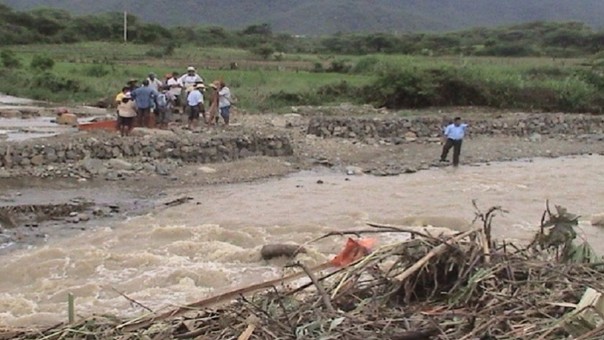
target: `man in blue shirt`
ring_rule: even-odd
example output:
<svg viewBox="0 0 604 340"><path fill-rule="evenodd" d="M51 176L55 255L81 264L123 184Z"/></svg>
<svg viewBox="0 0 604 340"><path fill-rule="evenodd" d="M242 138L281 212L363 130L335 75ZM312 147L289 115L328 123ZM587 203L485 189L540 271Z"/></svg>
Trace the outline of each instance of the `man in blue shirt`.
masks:
<svg viewBox="0 0 604 340"><path fill-rule="evenodd" d="M446 138L443 148L440 160L442 162L446 162L448 153L451 148L454 148L453 155L453 165L458 167L459 163L459 157L461 150L462 142L465 135L466 130L468 126L467 124L461 124L461 117L456 117L453 123L447 126L444 130L444 138Z"/></svg>
<svg viewBox="0 0 604 340"><path fill-rule="evenodd" d="M139 127L145 127L150 128L150 120L151 108L153 107L157 97L158 97L159 93L149 86L149 80L143 80L143 86L138 88L131 92L131 97L135 100L137 108L137 118Z"/></svg>

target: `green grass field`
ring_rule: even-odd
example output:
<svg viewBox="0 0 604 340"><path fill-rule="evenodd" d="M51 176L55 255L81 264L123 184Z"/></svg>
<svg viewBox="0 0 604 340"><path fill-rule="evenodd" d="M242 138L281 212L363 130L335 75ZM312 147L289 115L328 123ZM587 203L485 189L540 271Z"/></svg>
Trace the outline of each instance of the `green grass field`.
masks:
<svg viewBox="0 0 604 340"><path fill-rule="evenodd" d="M412 74L423 74L432 70L455 70L456 77L462 77L464 81L477 82L489 85L503 93L495 93L504 99L507 89L539 88L568 94L569 100L583 100L598 89L575 76L576 71L584 68L588 60L580 59L467 57L459 56L440 57L393 55L377 55L355 56L288 54L279 56L279 60L265 60L245 50L224 48L207 48L185 47L176 48L170 56L161 56L162 46L94 42L65 45L36 45L14 46L10 48L21 61L22 67L18 70L0 69L0 78L13 78L17 82L4 79L0 84L0 91L14 95L58 102L95 103L99 98L112 98L130 78L144 79L149 72L154 72L161 78L167 73L174 71L183 72L189 64L195 66L207 82L217 79L224 79L239 99L238 106L247 111L284 111L289 104L331 104L356 98L348 88L365 88L390 74L405 70ZM59 79L50 83L36 78L40 72L29 69L30 60L36 55L43 55L51 58L56 62L51 72ZM324 87L335 86L344 82L346 86L336 94L317 96L317 92ZM319 70L325 71L337 66L344 67L336 72L315 72ZM55 83L64 86L57 92L44 87L54 87ZM410 94L425 92L423 88L410 90ZM527 105L510 99L509 106L514 107L515 103ZM237 63L238 69L231 69L231 63ZM73 79L77 84L63 84Z"/></svg>

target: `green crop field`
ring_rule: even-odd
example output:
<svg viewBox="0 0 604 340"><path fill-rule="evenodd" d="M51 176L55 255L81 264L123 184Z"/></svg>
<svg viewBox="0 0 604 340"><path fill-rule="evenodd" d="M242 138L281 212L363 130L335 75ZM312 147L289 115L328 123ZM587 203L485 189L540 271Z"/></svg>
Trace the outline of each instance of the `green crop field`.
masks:
<svg viewBox="0 0 604 340"><path fill-rule="evenodd" d="M144 79L149 72L154 72L161 78L167 73L174 71L183 72L189 64L195 66L207 82L217 79L225 79L239 99L239 108L253 112L280 112L292 105L326 105L344 102L365 103L396 108L406 108L453 105L481 105L502 108L516 108L542 110L597 111L602 109L602 75L591 59L583 58L568 59L545 57L526 57L522 58L450 56L431 57L388 54L373 54L361 56L322 54L281 54L267 60L244 49L210 47L202 48L191 46L180 47L162 56L163 46L98 42L72 44L11 46L9 49L19 61L20 67L0 68L0 92L14 95L58 102L93 103L102 98L112 98L130 78ZM52 68L45 70L29 66L36 56L43 56L54 61Z"/></svg>

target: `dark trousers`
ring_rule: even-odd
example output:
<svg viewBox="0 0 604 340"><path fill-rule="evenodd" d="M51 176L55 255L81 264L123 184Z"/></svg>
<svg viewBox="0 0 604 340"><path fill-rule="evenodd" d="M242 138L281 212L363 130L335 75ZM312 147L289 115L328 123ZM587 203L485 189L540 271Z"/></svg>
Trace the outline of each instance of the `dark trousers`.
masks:
<svg viewBox="0 0 604 340"><path fill-rule="evenodd" d="M441 156L441 161L445 161L447 157L449 151L452 147L454 149L453 154L453 165L456 166L459 164L459 158L461 150L462 142L461 138L460 140L447 139L446 143L444 144Z"/></svg>

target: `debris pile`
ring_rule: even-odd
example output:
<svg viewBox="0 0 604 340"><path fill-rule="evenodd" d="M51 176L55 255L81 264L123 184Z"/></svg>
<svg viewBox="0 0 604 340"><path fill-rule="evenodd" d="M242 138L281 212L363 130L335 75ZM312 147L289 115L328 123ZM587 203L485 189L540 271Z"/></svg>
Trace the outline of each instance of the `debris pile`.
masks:
<svg viewBox="0 0 604 340"><path fill-rule="evenodd" d="M35 332L12 332L11 337L19 339L108 339L374 339L602 339L604 335L603 281L604 265L587 244L576 245L574 228L578 217L557 206L555 214L547 208L533 242L524 246L491 239L491 222L495 215L505 211L495 206L484 213L477 210L477 220L482 224L455 236L431 235L420 229L373 224L368 229L334 233L325 236L348 234L407 233L413 235L408 240L382 246L369 252L371 242L366 239L349 239L348 247L328 264L311 269L294 262L291 267L302 268L295 275L241 289L172 310L152 313L135 320L126 321L106 316L100 316Z"/></svg>

